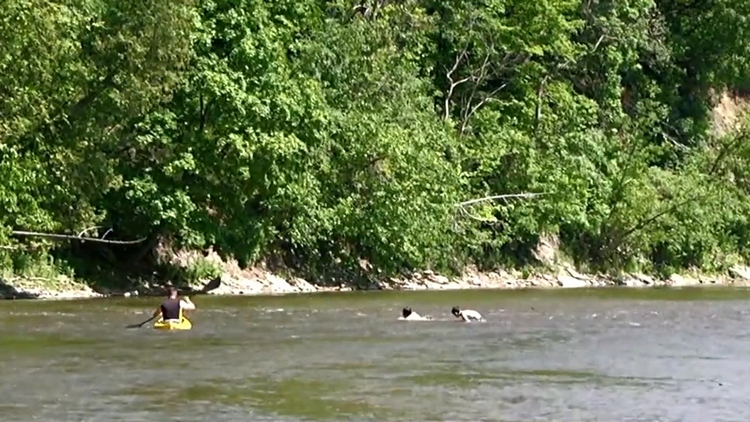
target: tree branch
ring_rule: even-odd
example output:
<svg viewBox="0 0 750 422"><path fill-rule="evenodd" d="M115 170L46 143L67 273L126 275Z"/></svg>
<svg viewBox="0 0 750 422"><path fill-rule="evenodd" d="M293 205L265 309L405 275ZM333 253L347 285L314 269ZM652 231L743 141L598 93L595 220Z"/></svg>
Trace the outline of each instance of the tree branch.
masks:
<svg viewBox="0 0 750 422"><path fill-rule="evenodd" d="M609 246L608 250L619 248L628 237L641 230L660 219L661 217L665 216L690 203L708 196L705 194L697 194L666 208L663 210L648 218L642 220L632 227L617 237L617 239Z"/></svg>
<svg viewBox="0 0 750 422"><path fill-rule="evenodd" d="M489 94L487 95L467 112L462 123L461 130L462 135L465 131L469 120L476 111L483 106L488 102L493 99L494 95L506 87L509 83L504 83L499 87L494 90Z"/></svg>
<svg viewBox="0 0 750 422"><path fill-rule="evenodd" d="M99 226L94 226L89 228L88 228L80 232L77 237L81 237L88 232L89 232L92 230L94 230L100 228Z"/></svg>
<svg viewBox="0 0 750 422"><path fill-rule="evenodd" d="M627 238L656 222L660 219L693 202L704 199L709 195L704 192L688 196L688 198L666 207L660 211L651 216L640 219L635 225L621 233L611 241L607 248L610 251L619 248ZM745 139L744 135L740 135L728 145L723 148L711 164L708 172L708 176L714 177L720 166L730 152L739 144L741 140Z"/></svg>
<svg viewBox="0 0 750 422"><path fill-rule="evenodd" d="M454 206L458 207L462 207L478 203L483 202L502 199L502 200L519 198L533 198L539 196L549 194L545 192L546 193L528 193L510 194L490 196L479 198L473 199L466 201L454 204Z"/></svg>
<svg viewBox="0 0 750 422"><path fill-rule="evenodd" d="M606 38L605 35L601 35L600 37L595 44L591 51L591 53L595 53L597 49L598 49L600 45L604 40Z"/></svg>
<svg viewBox="0 0 750 422"><path fill-rule="evenodd" d="M712 163L707 175L714 176L727 155L732 152L736 149L741 145L743 141L747 140L747 136L746 133L741 133L735 137L729 145L722 148L717 156Z"/></svg>
<svg viewBox="0 0 750 422"><path fill-rule="evenodd" d="M610 196L610 207L609 212L605 220L605 224L608 224L615 217L617 212L619 212L619 206L622 201L622 197L626 183L630 180L628 177L631 173L631 169L635 161L634 157L638 149L639 144L635 139L629 138L630 143L626 157L626 163L625 168L621 170L620 177L617 181L614 189Z"/></svg>
<svg viewBox="0 0 750 422"><path fill-rule="evenodd" d="M473 77L471 76L455 81L453 79L453 74L457 69L461 62L467 54L467 46L462 51L457 57L452 68L447 72L446 77L450 84L448 92L446 95L444 105L444 120L448 119L450 115L450 102L452 98L455 88L459 85L470 80Z"/></svg>
<svg viewBox="0 0 750 422"><path fill-rule="evenodd" d="M537 92L537 96L536 100L534 126L535 134L538 135L539 125L541 124L542 114L542 99L544 95L546 84L549 78L549 75L545 75L542 79L538 87Z"/></svg>
<svg viewBox="0 0 750 422"><path fill-rule="evenodd" d="M478 71L472 73L473 85L471 92L468 99L464 105L464 111L462 119L460 133L463 134L470 118L473 102L478 89L487 79L487 69L490 63L490 53L486 53L482 64Z"/></svg>
<svg viewBox="0 0 750 422"><path fill-rule="evenodd" d="M10 233L14 236L25 237L39 237L52 239L71 240L76 240L110 244L131 245L140 243L146 240L145 236L143 239L127 241L113 240L109 240L94 238L71 235L48 233L21 231L13 231ZM85 231L91 230L89 228Z"/></svg>

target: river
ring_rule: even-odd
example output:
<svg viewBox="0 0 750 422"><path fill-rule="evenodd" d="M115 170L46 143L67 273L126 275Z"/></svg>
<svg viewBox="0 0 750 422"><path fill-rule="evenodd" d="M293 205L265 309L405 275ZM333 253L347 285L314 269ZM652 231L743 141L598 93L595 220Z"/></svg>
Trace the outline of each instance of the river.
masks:
<svg viewBox="0 0 750 422"><path fill-rule="evenodd" d="M602 289L584 290L463 291L421 292L359 292L270 297L195 297L199 310L191 313L193 331L165 332L149 328L125 329L125 325L142 322L157 299L99 299L75 301L0 301L0 414L3 421L129 421L526 421L735 421L750 421L750 337L748 330L750 290L726 288L682 289ZM449 313L452 305L479 310L488 323L458 323ZM429 322L398 322L399 311L405 305L437 319Z"/></svg>

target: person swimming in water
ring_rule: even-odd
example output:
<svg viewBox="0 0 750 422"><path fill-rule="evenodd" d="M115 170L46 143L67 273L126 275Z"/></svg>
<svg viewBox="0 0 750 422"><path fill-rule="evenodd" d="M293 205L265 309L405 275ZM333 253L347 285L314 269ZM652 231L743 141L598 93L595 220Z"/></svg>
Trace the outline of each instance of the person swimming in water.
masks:
<svg viewBox="0 0 750 422"><path fill-rule="evenodd" d="M482 315L476 311L472 310L460 310L459 306L454 306L450 312L457 318L461 318L464 322L477 321L482 321L483 319Z"/></svg>
<svg viewBox="0 0 750 422"><path fill-rule="evenodd" d="M401 320L414 321L420 321L433 319L430 316L424 317L415 312L414 313L410 307L405 307L402 311L402 316L398 318Z"/></svg>

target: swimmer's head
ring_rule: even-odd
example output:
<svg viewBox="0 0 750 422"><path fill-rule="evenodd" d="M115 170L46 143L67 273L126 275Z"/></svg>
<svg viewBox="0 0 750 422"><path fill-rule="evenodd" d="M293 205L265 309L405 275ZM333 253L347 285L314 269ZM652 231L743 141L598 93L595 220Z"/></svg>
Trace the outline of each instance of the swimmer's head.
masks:
<svg viewBox="0 0 750 422"><path fill-rule="evenodd" d="M405 318L410 317L408 316L412 314L412 311L410 307L405 307L404 309L403 307L402 314L403 318Z"/></svg>
<svg viewBox="0 0 750 422"><path fill-rule="evenodd" d="M451 311L451 312L454 316L459 317L460 313L460 310L458 306L454 306Z"/></svg>

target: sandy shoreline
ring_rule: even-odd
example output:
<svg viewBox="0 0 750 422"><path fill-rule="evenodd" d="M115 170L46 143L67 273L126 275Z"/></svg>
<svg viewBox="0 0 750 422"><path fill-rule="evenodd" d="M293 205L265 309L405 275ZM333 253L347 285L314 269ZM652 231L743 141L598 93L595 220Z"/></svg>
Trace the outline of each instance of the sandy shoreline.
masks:
<svg viewBox="0 0 750 422"><path fill-rule="evenodd" d="M405 278L392 278L370 283L366 286L345 282L335 285L319 286L300 278L284 278L269 271L257 269L232 274L226 273L220 277L182 290L187 294L230 295L279 295L303 293L368 290L411 290L522 289L590 288L615 286L637 288L662 287L723 286L750 286L750 267L734 266L724 275L673 275L664 280L643 274L625 274L616 277L603 275L582 274L569 267L561 267L554 271L525 275L518 271L502 271L488 272L468 271L460 277L447 277L428 270L415 273ZM54 300L106 297L130 297L163 295L163 286L146 285L137 289L121 291L94 289L84 284L69 280L53 280L15 278L0 280L0 299L31 299Z"/></svg>

